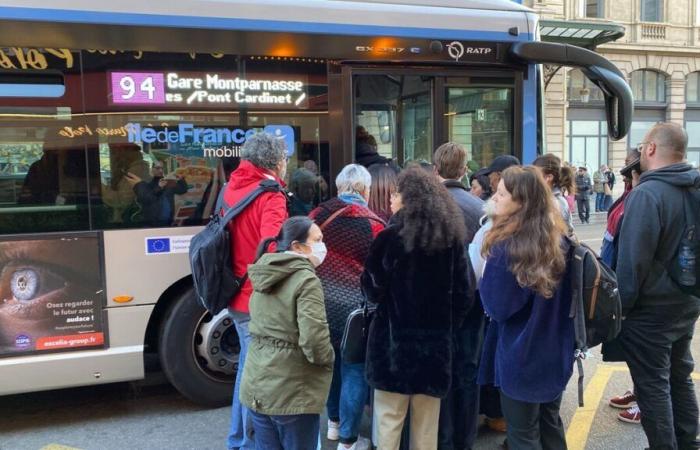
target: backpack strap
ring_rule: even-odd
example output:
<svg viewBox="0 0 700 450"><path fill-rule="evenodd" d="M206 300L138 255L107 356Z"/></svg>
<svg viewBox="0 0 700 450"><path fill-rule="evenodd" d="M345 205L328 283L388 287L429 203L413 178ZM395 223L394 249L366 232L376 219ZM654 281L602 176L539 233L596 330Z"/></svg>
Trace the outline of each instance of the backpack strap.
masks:
<svg viewBox="0 0 700 450"><path fill-rule="evenodd" d="M349 205L346 206L342 208L341 208L329 216L319 227L322 230L324 230L326 226L327 226L336 218L349 209Z"/></svg>
<svg viewBox="0 0 700 450"><path fill-rule="evenodd" d="M572 297L569 317L573 319L575 345L574 354L577 366L578 374L578 402L580 407L584 407L583 400L583 388L584 374L582 361L586 358L587 347L586 342L585 312L583 302L583 295L584 267L585 259L588 255L588 249L577 242L570 240L572 247L571 268L571 281Z"/></svg>
<svg viewBox="0 0 700 450"><path fill-rule="evenodd" d="M226 226L230 221L245 209L261 194L267 192L280 192L281 187L275 180L264 180L260 182L259 186L248 194L232 207L228 208L222 219L220 220L219 225L222 228Z"/></svg>

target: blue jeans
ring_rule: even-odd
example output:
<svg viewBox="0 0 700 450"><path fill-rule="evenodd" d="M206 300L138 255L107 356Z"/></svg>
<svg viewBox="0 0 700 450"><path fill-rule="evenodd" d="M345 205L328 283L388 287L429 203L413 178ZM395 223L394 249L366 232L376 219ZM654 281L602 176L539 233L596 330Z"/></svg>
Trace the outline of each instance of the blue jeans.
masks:
<svg viewBox="0 0 700 450"><path fill-rule="evenodd" d="M243 370L248 348L251 338L248 329L250 318L249 314L237 312L231 312L236 330L239 337L240 347L239 364L234 389L231 416L231 425L227 445L227 449L256 449L253 439L253 429L252 418L248 409L241 405L239 398L240 385L243 375Z"/></svg>
<svg viewBox="0 0 700 450"><path fill-rule="evenodd" d="M319 442L320 420L320 414L278 415L265 415L250 411L255 431L255 444L257 448L267 450L316 450Z"/></svg>
<svg viewBox="0 0 700 450"><path fill-rule="evenodd" d="M342 361L342 355L339 349L335 349L336 358L335 359L333 377L328 399L326 404L329 420L340 422L339 433L341 444L352 444L357 441L361 420L368 394L368 387L364 376L365 367L364 363L356 364L347 364Z"/></svg>
<svg viewBox="0 0 700 450"><path fill-rule="evenodd" d="M596 193L595 208L596 212L605 210L604 209L604 204L605 194L601 192L602 193Z"/></svg>
<svg viewBox="0 0 700 450"><path fill-rule="evenodd" d="M613 199L612 195L605 195L604 198L603 210L606 211L608 211L612 205L613 201Z"/></svg>

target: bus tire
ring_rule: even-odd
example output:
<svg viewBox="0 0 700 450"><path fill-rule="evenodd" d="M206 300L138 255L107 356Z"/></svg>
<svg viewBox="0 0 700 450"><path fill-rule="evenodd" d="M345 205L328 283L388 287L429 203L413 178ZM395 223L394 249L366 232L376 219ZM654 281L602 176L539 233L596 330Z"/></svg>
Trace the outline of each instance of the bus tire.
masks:
<svg viewBox="0 0 700 450"><path fill-rule="evenodd" d="M220 407L231 403L238 361L238 338L232 320L224 314L217 315L218 321L214 325L214 320L196 300L193 288L190 287L174 298L162 322L159 337L159 358L162 369L170 383L186 398L201 405L212 407ZM229 349L225 364L220 358L213 362L211 353L203 355L202 345L205 338L210 342L209 346L216 350L217 346ZM223 370L210 370L220 362ZM222 336L226 338L228 346L221 344ZM221 356L223 352L217 351L215 357ZM219 340L214 342L215 335Z"/></svg>

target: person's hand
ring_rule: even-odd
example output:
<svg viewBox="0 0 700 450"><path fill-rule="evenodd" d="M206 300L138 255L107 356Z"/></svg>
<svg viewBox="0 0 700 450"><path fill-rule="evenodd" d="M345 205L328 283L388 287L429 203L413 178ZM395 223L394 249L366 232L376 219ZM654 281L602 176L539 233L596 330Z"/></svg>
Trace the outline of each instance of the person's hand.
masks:
<svg viewBox="0 0 700 450"><path fill-rule="evenodd" d="M124 177L130 185L132 187L133 187L137 184L143 180L138 176L130 172L127 172L127 173Z"/></svg>
<svg viewBox="0 0 700 450"><path fill-rule="evenodd" d="M161 178L158 182L158 186L162 189L163 189L167 186L168 182L168 180Z"/></svg>

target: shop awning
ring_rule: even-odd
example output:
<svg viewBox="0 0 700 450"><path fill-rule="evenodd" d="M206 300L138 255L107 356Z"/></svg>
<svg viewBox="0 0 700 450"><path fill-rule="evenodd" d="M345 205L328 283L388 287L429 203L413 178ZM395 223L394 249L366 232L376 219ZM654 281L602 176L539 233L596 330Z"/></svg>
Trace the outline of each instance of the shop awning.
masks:
<svg viewBox="0 0 700 450"><path fill-rule="evenodd" d="M593 22L556 20L541 20L539 23L540 27L541 41L570 44L593 50L600 45L617 40L624 36L626 27L612 22L605 22L597 21Z"/></svg>

